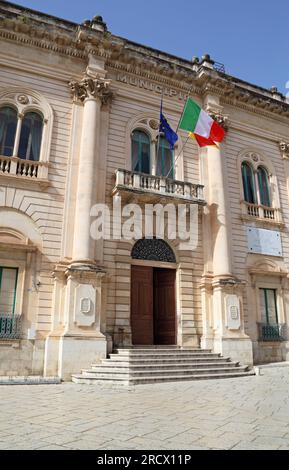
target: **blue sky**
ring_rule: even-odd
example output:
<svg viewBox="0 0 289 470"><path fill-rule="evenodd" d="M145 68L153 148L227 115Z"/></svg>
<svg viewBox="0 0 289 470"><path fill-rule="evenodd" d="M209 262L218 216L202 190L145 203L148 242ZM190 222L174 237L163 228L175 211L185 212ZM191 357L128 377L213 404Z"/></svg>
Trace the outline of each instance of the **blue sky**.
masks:
<svg viewBox="0 0 289 470"><path fill-rule="evenodd" d="M176 55L188 59L208 53L217 61L225 64L227 73L267 88L277 86L281 92L287 93L286 84L289 79L289 30L288 26L289 10L289 0L277 0L270 2L263 0L198 0L164 0L160 2L149 0L141 2L133 0L46 0L19 0L14 3L77 22L92 18L95 15L102 15L112 33L129 39Z"/></svg>

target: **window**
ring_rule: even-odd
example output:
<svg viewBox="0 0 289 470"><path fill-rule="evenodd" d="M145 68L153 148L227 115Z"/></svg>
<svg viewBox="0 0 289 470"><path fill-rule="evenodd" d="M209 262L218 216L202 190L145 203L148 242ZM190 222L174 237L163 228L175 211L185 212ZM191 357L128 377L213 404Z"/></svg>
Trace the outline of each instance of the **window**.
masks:
<svg viewBox="0 0 289 470"><path fill-rule="evenodd" d="M283 341L287 334L284 335L284 330L283 325L278 323L277 298L277 289L259 288L260 296L261 318L261 322L259 325L259 339L262 341Z"/></svg>
<svg viewBox="0 0 289 470"><path fill-rule="evenodd" d="M242 179L243 183L244 197L245 201L252 204L256 204L257 200L256 196L254 180L254 173L252 168L250 164L246 162L242 162Z"/></svg>
<svg viewBox="0 0 289 470"><path fill-rule="evenodd" d="M145 132L139 130L135 130L132 134L132 171L145 173L148 174L150 173L150 140L148 136Z"/></svg>
<svg viewBox="0 0 289 470"><path fill-rule="evenodd" d="M156 175L161 176L168 177L172 179L174 178L174 158L173 151L170 146L169 142L162 136L159 136L159 142L156 143L157 149L156 153L157 153Z"/></svg>
<svg viewBox="0 0 289 470"><path fill-rule="evenodd" d="M5 156L12 156L13 154L15 138L17 125L17 114L16 110L10 107L4 107L0 109L0 155Z"/></svg>
<svg viewBox="0 0 289 470"><path fill-rule="evenodd" d="M260 295L261 317L261 322L270 325L274 324L278 324L277 299L276 289L260 288Z"/></svg>
<svg viewBox="0 0 289 470"><path fill-rule="evenodd" d="M18 268L14 268L0 267L0 316L13 316L15 312L16 294L17 283L18 273Z"/></svg>
<svg viewBox="0 0 289 470"><path fill-rule="evenodd" d="M22 124L21 129L20 140L19 145L18 156L22 159L37 161L39 160L41 143L42 135L43 124L43 120L41 116L34 112L30 112L25 115Z"/></svg>
<svg viewBox="0 0 289 470"><path fill-rule="evenodd" d="M42 136L43 126L43 119L41 115L35 112L29 112L25 114L23 118L17 116L17 112L12 108L8 107L0 108L0 155L7 156L15 156L26 160L39 161ZM17 129L18 120L20 124Z"/></svg>
<svg viewBox="0 0 289 470"><path fill-rule="evenodd" d="M269 186L269 178L267 170L263 167L259 166L257 170L258 182L259 187L260 203L265 206L270 207L271 207L270 193Z"/></svg>
<svg viewBox="0 0 289 470"><path fill-rule="evenodd" d="M271 207L270 186L269 174L266 168L262 166L258 166L254 171L252 167L249 162L242 162L242 176L244 196L245 201L251 204L256 204L261 205L267 207ZM258 191L255 189L258 188Z"/></svg>
<svg viewBox="0 0 289 470"><path fill-rule="evenodd" d="M240 178L240 184L243 189L242 194L241 203L242 217L247 220L253 217L258 220L263 222L281 225L283 221L280 203L278 187L278 182L274 168L269 158L254 152L247 152L240 155L239 163L241 167Z"/></svg>

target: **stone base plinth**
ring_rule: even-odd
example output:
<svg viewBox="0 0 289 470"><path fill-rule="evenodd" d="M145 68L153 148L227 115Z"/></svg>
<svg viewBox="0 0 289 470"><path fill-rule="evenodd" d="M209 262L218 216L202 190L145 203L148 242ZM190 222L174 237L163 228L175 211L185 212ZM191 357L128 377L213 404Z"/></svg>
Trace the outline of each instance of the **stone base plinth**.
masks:
<svg viewBox="0 0 289 470"><path fill-rule="evenodd" d="M72 336L48 337L46 342L44 376L56 375L63 380L71 381L71 375L75 373L80 373L82 369L87 368L93 363L98 362L107 356L107 342L105 337L102 335L98 337Z"/></svg>
<svg viewBox="0 0 289 470"><path fill-rule="evenodd" d="M213 351L219 353L225 357L230 357L232 361L237 361L243 364L249 365L253 365L253 350L252 343L251 339L247 337L226 338L214 338L213 347Z"/></svg>

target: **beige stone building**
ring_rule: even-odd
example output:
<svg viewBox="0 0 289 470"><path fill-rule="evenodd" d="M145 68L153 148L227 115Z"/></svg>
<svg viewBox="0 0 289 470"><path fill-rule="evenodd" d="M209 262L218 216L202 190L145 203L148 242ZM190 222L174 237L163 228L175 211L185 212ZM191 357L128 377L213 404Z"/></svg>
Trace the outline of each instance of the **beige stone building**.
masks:
<svg viewBox="0 0 289 470"><path fill-rule="evenodd" d="M100 17L77 24L0 1L0 375L33 375L58 376L65 379L107 355L115 346L148 345L172 345L207 348L247 364L288 360L287 326L289 322L289 101L274 88L268 90L230 76L208 56L189 61L126 40L110 33ZM177 236L175 240L138 236L139 240L123 240L117 223L102 240L92 236L91 228L98 215L95 204L105 204L110 210L121 201L123 207L130 203L184 205L198 209L194 224L199 239L192 249L184 247ZM160 101L163 94L164 112L172 127L176 130L186 99L189 95L226 128L226 138L220 146L201 148L182 131L173 151L158 133ZM122 222L130 215L127 208Z"/></svg>

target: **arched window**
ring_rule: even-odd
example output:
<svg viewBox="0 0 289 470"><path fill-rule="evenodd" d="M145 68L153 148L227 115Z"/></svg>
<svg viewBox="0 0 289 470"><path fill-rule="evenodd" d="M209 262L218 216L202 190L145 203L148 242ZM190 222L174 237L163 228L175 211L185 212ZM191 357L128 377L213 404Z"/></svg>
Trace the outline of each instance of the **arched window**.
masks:
<svg viewBox="0 0 289 470"><path fill-rule="evenodd" d="M245 201L252 204L256 204L257 202L254 180L254 175L253 170L250 164L246 162L242 162L242 177L244 193L244 197Z"/></svg>
<svg viewBox="0 0 289 470"><path fill-rule="evenodd" d="M150 139L148 135L144 132L140 130L134 130L132 133L132 171L140 172L148 174L150 173Z"/></svg>
<svg viewBox="0 0 289 470"><path fill-rule="evenodd" d="M34 112L30 112L25 115L22 124L19 145L18 156L22 159L37 161L39 160L41 144L42 137L43 121L42 116Z"/></svg>
<svg viewBox="0 0 289 470"><path fill-rule="evenodd" d="M12 156L13 154L14 145L17 125L17 113L15 109L10 107L2 107L0 110L0 155L5 156Z"/></svg>
<svg viewBox="0 0 289 470"><path fill-rule="evenodd" d="M260 200L260 204L265 205L263 206L271 207L271 202L269 184L269 176L267 171L264 167L260 166L259 166L257 170L258 183L259 187Z"/></svg>
<svg viewBox="0 0 289 470"><path fill-rule="evenodd" d="M169 142L163 136L159 136L159 142L156 143L157 149L157 154L156 175L161 176L168 177L174 179L174 158L173 151L170 146Z"/></svg>

